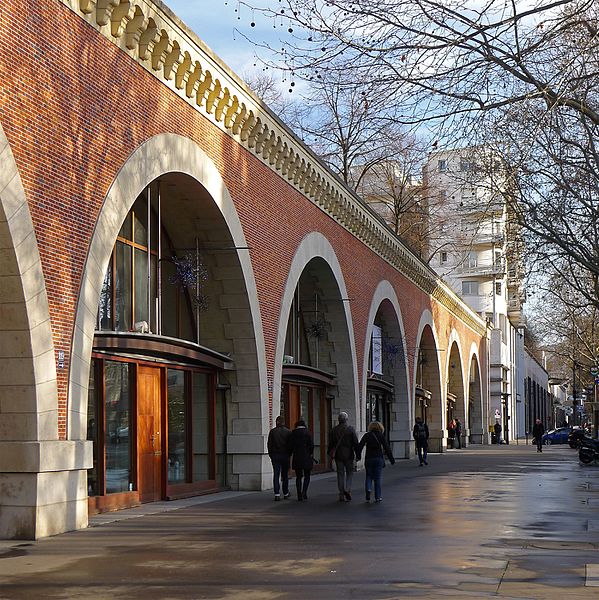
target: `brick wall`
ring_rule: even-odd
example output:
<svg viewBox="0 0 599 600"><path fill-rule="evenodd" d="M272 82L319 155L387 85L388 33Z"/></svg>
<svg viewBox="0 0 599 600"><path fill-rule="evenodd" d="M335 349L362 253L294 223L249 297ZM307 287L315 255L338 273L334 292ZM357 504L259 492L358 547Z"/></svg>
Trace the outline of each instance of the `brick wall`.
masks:
<svg viewBox="0 0 599 600"><path fill-rule="evenodd" d="M319 231L333 244L344 273L354 322L359 367L362 363L366 323L371 297L379 281L387 278L395 287L402 309L408 347L413 347L421 313L427 308L433 311L442 340L454 326L463 337L464 351L478 338L350 234L288 184L59 2L52 0L11 0L0 7L0 120L11 145L27 195L39 245L49 299L55 349L65 351L66 368L58 371L60 436L65 437L69 355L77 297L87 250L101 205L119 169L138 145L152 136L166 132L187 136L200 146L217 166L235 203L251 251L263 321L269 372L273 366L280 300L291 260L300 241L309 231Z"/></svg>

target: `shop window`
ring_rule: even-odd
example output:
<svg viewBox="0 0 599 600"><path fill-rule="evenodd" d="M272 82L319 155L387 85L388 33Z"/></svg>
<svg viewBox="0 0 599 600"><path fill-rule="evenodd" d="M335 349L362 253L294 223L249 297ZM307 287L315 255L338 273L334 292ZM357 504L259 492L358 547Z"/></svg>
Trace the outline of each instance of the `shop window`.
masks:
<svg viewBox="0 0 599 600"><path fill-rule="evenodd" d="M169 484L183 483L187 481L187 468L188 458L187 437L188 415L185 390L185 371L172 369L168 369L167 380L168 426L168 480Z"/></svg>
<svg viewBox="0 0 599 600"><path fill-rule="evenodd" d="M373 329L371 338L370 361L370 372L383 375L383 355L382 348L383 350L382 328L377 325L373 325Z"/></svg>
<svg viewBox="0 0 599 600"><path fill-rule="evenodd" d="M130 439L131 391L129 367L129 363L106 361L104 382L105 390L104 406L105 436L104 442L105 450L105 490L106 494L129 491L134 488L131 478L131 448Z"/></svg>
<svg viewBox="0 0 599 600"><path fill-rule="evenodd" d="M212 426L212 416L210 396L209 376L204 373L194 372L192 378L192 407L193 429L193 482L210 480L214 478L211 466Z"/></svg>

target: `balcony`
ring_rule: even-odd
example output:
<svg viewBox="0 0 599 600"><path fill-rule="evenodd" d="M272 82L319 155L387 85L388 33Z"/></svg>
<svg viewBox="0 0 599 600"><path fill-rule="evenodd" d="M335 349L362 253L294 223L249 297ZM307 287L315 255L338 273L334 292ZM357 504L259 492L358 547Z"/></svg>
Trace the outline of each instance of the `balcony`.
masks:
<svg viewBox="0 0 599 600"><path fill-rule="evenodd" d="M503 260L499 262L491 263L479 263L475 265L465 265L455 270L456 274L463 277L496 277L503 278L505 275L505 264Z"/></svg>

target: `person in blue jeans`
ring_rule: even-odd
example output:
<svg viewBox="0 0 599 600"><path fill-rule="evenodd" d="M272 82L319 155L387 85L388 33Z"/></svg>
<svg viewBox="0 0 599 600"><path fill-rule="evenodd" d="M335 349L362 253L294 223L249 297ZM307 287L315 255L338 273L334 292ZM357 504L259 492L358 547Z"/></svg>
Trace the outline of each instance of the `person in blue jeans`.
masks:
<svg viewBox="0 0 599 600"><path fill-rule="evenodd" d="M384 426L379 422L376 421L369 424L367 433L361 439L358 446L358 460L361 455L362 449L366 447L365 460L366 477L365 482L366 502L369 503L371 499L372 485L374 483L375 502L380 503L382 500L382 471L385 465L384 457L386 454L391 464L396 463L384 434Z"/></svg>
<svg viewBox="0 0 599 600"><path fill-rule="evenodd" d="M289 498L289 480L288 476L290 457L288 446L291 432L285 425L284 419L281 415L276 418L276 426L269 433L267 444L268 453L273 467L273 477L274 499L278 502L281 498L281 484L282 482L283 499Z"/></svg>

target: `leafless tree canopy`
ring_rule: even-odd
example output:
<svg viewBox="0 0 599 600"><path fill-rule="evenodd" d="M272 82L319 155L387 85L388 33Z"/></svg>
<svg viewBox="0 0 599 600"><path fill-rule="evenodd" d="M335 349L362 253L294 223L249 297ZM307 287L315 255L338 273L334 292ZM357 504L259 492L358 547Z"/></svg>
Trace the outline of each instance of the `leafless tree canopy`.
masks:
<svg viewBox="0 0 599 600"><path fill-rule="evenodd" d="M284 35L285 49L282 56L292 77L318 81L340 72L349 81L370 84L370 103L377 94L396 107L394 117L399 123L428 128L442 146L486 145L501 159L513 178L507 198L518 220L525 228L536 252L535 262L579 287L582 302L599 303L599 152L599 4L594 0L519 1L491 0L485 3L456 0L281 0L276 8L267 9L257 0L243 3L271 17Z"/></svg>

